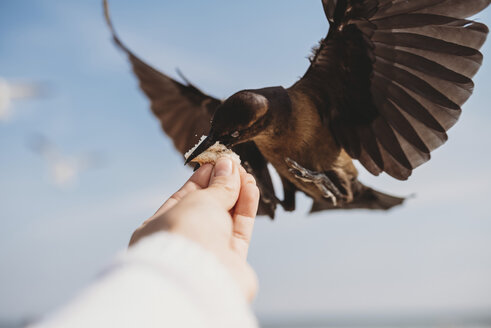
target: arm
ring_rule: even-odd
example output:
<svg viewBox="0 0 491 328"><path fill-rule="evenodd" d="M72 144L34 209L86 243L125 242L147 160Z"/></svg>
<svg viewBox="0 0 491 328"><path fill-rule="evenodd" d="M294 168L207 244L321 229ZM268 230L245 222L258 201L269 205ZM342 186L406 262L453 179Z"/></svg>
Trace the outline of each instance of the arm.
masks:
<svg viewBox="0 0 491 328"><path fill-rule="evenodd" d="M134 233L128 251L117 258L110 268L74 301L57 314L37 327L215 327L258 327L247 301L253 298L257 285L254 273L245 260L252 230L259 194L253 178L240 168L227 161L220 160L214 169L210 164L203 167L147 221ZM228 170L230 174L220 175Z"/></svg>

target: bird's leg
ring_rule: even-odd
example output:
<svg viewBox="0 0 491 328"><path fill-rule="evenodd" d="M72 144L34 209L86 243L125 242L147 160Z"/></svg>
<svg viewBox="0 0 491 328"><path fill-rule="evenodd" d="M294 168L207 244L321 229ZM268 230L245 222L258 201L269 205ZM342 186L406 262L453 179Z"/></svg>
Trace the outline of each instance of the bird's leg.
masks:
<svg viewBox="0 0 491 328"><path fill-rule="evenodd" d="M312 171L303 167L293 160L287 157L285 160L289 167L289 171L293 174L299 179L304 182L311 183L315 184L322 194L324 198L329 199L335 207L337 204L338 198L342 198L342 194L332 181L326 174Z"/></svg>
<svg viewBox="0 0 491 328"><path fill-rule="evenodd" d="M262 179L254 175L254 170L253 170L251 165L246 161L242 163L242 165L247 172L251 174L255 177L257 185L261 193L261 198L265 204L273 204L271 205L275 208L276 208L276 204L282 203L281 202L276 196L274 193L269 192L269 188L267 188L263 187L262 183Z"/></svg>
<svg viewBox="0 0 491 328"><path fill-rule="evenodd" d="M282 176L281 177L281 181L283 186L284 194L284 198L282 202L281 200L281 205L282 205L285 211L289 211L290 212L295 210L296 203L295 198L295 193L297 189L294 184Z"/></svg>

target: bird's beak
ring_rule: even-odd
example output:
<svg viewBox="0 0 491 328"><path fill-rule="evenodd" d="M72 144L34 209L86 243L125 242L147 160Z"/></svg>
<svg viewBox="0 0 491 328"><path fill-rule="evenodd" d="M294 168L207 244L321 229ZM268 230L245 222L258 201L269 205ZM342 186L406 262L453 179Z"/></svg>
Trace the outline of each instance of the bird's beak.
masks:
<svg viewBox="0 0 491 328"><path fill-rule="evenodd" d="M206 137L185 161L185 165L187 165L189 163L198 156L216 143L216 141L209 137L210 136Z"/></svg>

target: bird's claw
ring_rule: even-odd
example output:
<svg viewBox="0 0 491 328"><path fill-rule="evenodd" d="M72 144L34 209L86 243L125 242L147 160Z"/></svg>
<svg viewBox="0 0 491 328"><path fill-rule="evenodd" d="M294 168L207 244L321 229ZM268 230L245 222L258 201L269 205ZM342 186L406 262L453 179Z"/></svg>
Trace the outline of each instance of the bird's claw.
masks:
<svg viewBox="0 0 491 328"><path fill-rule="evenodd" d="M289 168L289 172L293 174L297 178L302 181L307 183L311 183L315 184L322 193L323 197L331 201L334 206L337 206L337 199L342 196L339 190L329 178L325 174L312 171L303 167L293 160L289 158L286 158L285 161Z"/></svg>
<svg viewBox="0 0 491 328"><path fill-rule="evenodd" d="M305 182L312 182L315 178L313 172L309 170L304 168L294 161L289 158L286 158L286 162L289 167L289 172L296 176L299 179Z"/></svg>
<svg viewBox="0 0 491 328"><path fill-rule="evenodd" d="M328 189L323 185L316 184L321 191L323 195L323 197L331 201L334 206L337 206L337 199L335 195Z"/></svg>

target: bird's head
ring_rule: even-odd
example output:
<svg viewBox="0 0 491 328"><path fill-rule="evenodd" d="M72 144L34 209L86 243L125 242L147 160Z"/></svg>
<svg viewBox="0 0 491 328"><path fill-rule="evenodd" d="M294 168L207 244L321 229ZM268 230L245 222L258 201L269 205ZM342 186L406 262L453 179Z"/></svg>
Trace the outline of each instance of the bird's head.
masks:
<svg viewBox="0 0 491 328"><path fill-rule="evenodd" d="M217 142L217 141L229 148L241 143L249 141L262 132L267 126L269 121L268 118L269 103L266 97L253 91L240 91L229 98L220 106L216 110L211 123L211 128L208 136L187 159L186 163L191 161Z"/></svg>

